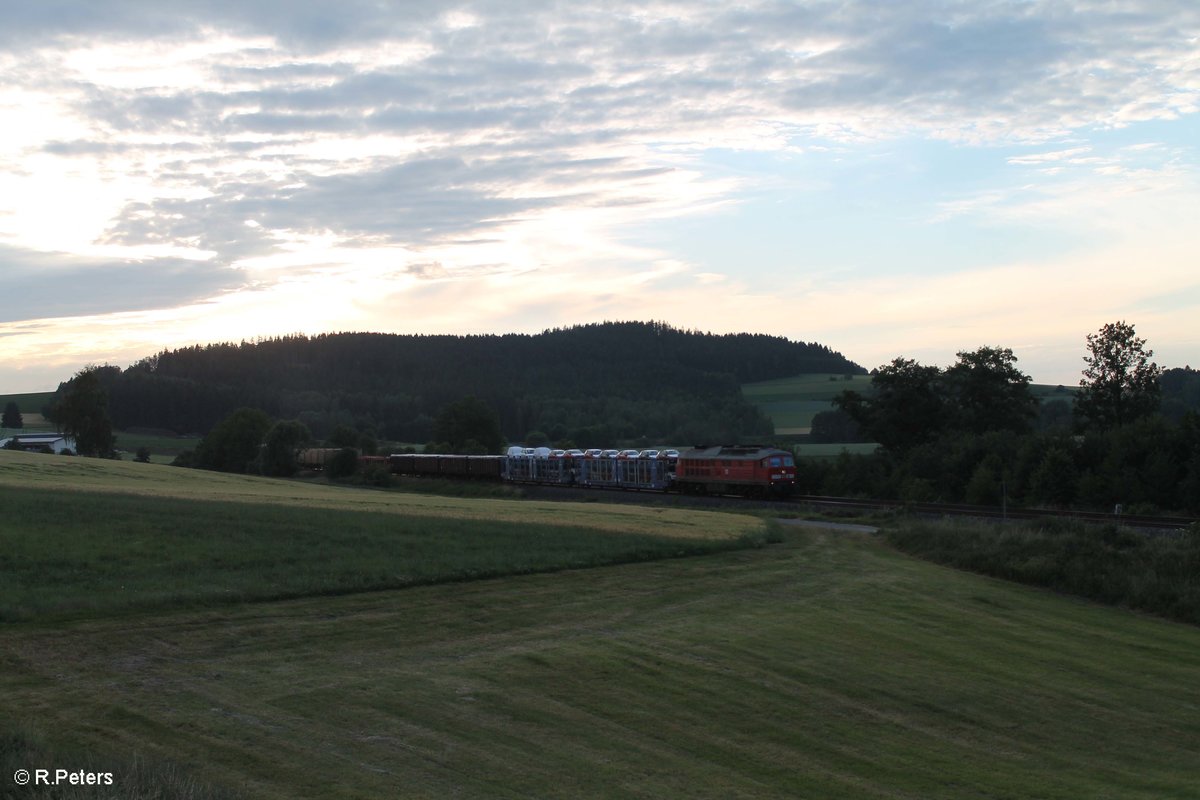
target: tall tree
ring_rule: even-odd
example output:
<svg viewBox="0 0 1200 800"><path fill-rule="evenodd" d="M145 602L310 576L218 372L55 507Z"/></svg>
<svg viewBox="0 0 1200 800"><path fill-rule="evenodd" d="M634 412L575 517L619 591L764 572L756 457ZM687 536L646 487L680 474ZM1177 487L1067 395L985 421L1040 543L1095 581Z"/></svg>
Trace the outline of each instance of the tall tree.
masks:
<svg viewBox="0 0 1200 800"><path fill-rule="evenodd" d="M19 429L23 428L23 418L19 408L15 401L9 401L6 405L3 414L2 422L0 420L0 427L11 429Z"/></svg>
<svg viewBox="0 0 1200 800"><path fill-rule="evenodd" d="M1030 390L1031 379L1015 366L1017 359L1010 348L984 346L974 351L957 353L959 361L945 371L945 381L955 412L955 426L971 433L995 431L1028 432L1037 414L1038 402Z"/></svg>
<svg viewBox="0 0 1200 800"><path fill-rule="evenodd" d="M297 450L311 440L310 430L302 423L295 420L278 421L269 429L265 436L261 456L261 466L263 474L284 477L294 475L298 468L296 457Z"/></svg>
<svg viewBox="0 0 1200 800"><path fill-rule="evenodd" d="M115 438L108 410L108 397L100 378L100 367L88 367L77 373L66 386L62 394L53 404L52 417L62 432L75 439L76 451L79 455L109 457L114 455Z"/></svg>
<svg viewBox="0 0 1200 800"><path fill-rule="evenodd" d="M873 395L865 397L853 391L842 392L833 402L853 418L873 441L894 452L904 452L919 444L932 440L945 430L949 420L948 405L942 384L943 373L937 366L925 366L911 359L898 357L889 364L882 366L872 373Z"/></svg>
<svg viewBox="0 0 1200 800"><path fill-rule="evenodd" d="M261 410L249 408L240 408L229 415L215 426L201 441L195 450L194 463L199 468L219 471L240 473L249 471L258 461L261 446L271 425L271 418Z"/></svg>
<svg viewBox="0 0 1200 800"><path fill-rule="evenodd" d="M1161 394L1159 379L1162 369L1151 360L1154 351L1145 348L1145 340L1136 336L1134 326L1121 321L1104 325L1098 333L1086 335L1089 354L1083 358L1086 364L1080 384L1081 390L1076 401L1076 415L1087 428L1104 430L1119 427L1152 414L1159 408Z"/></svg>

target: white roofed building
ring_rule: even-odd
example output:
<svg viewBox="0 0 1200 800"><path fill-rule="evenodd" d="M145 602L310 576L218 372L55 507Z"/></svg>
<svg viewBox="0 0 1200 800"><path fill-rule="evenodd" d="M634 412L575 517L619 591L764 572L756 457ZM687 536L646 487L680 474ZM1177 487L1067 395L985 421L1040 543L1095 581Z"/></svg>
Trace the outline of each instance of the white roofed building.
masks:
<svg viewBox="0 0 1200 800"><path fill-rule="evenodd" d="M42 452L48 448L57 455L67 451L73 454L78 450L74 438L60 433L31 433L29 434L20 434L0 439L0 448L14 448L29 452ZM9 444L15 441L15 445Z"/></svg>

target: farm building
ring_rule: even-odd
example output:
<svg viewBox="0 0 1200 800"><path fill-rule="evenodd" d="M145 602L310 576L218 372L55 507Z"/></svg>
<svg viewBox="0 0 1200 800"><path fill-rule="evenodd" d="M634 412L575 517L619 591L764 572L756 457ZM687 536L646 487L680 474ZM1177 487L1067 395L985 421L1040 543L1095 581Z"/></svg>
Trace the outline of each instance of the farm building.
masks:
<svg viewBox="0 0 1200 800"><path fill-rule="evenodd" d="M22 434L0 439L0 448L13 448L33 452L41 452L48 448L57 455L65 451L76 452L76 443L73 437L68 436L58 433L34 433L32 434Z"/></svg>

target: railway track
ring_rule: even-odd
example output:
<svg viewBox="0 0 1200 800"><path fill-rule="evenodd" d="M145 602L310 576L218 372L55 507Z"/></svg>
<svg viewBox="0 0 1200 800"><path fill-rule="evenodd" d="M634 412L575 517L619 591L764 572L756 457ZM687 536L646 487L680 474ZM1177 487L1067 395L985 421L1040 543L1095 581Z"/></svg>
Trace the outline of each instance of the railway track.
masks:
<svg viewBox="0 0 1200 800"><path fill-rule="evenodd" d="M661 502L705 508L721 507L738 508L776 508L789 505L802 505L826 511L863 512L904 512L927 517L955 517L1000 520L1070 519L1098 524L1115 523L1140 530L1168 532L1181 530L1200 520L1195 517L1135 515L1086 511L916 502L809 495L795 495L773 498L748 498L738 495L680 493L655 489L602 486L585 487L552 483L512 482L529 497L567 501L591 501L602 495L607 502ZM409 476L418 480L427 476Z"/></svg>
<svg viewBox="0 0 1200 800"><path fill-rule="evenodd" d="M1167 532L1181 530L1200 520L1194 517L1136 515L1081 511L1073 511L936 503L908 503L890 500L876 500L808 495L797 495L769 500L757 498L749 499L734 495L696 495L633 490L610 487L581 488L543 484L521 484L528 497L568 501L593 500L600 496L607 502L661 502L705 508L774 508L791 505L802 505L829 512L903 512L935 518L955 517L1013 521L1058 518L1075 520L1098 524L1114 523L1142 530Z"/></svg>

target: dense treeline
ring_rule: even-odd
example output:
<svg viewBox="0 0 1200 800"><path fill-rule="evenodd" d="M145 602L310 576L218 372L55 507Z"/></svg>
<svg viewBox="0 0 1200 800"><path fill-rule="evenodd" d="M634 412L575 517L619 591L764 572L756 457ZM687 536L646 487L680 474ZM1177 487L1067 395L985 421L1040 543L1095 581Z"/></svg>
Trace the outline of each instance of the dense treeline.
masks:
<svg viewBox="0 0 1200 800"><path fill-rule="evenodd" d="M1114 323L1087 337L1089 354L1072 409L1056 398L1068 413L1048 416L1057 423L1048 425L1030 391L1030 380L1016 366L1012 350L990 347L959 353L959 362L944 370L900 357L872 372L872 393L845 392L836 403L867 440L881 443L880 452L870 456L843 456L831 463L803 462L798 480L804 492L889 498L915 502L930 501L1108 509L1153 512L1167 510L1200 512L1200 374L1190 368L1163 371L1149 359L1153 354L1135 334L1132 324Z"/></svg>
<svg viewBox="0 0 1200 800"><path fill-rule="evenodd" d="M897 499L912 502L951 502L998 506L1005 502L1015 506L1078 508L1112 510L1119 503L1127 513L1156 513L1164 511L1200 512L1200 417L1192 413L1176 424L1158 415L1112 430L1075 435L1068 431L1015 436L1007 433L969 434L954 431L902 453L883 451L871 456L844 455L830 462L800 460L798 482L801 493Z"/></svg>
<svg viewBox="0 0 1200 800"><path fill-rule="evenodd" d="M111 366L100 370L115 428L148 427L203 434L237 408L256 408L277 419L298 419L319 439L343 425L393 441L427 442L432 438L438 411L470 395L497 411L505 437L519 441L532 431L544 432L551 439L589 447L642 438L676 442L770 437L772 424L741 396L740 384L810 372L861 373L866 371L826 347L762 335L714 335L676 329L664 324L628 322L585 325L529 335L429 336L352 333L286 337L236 344L218 344L165 351L122 370Z"/></svg>

